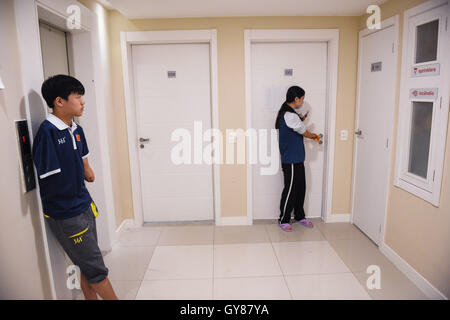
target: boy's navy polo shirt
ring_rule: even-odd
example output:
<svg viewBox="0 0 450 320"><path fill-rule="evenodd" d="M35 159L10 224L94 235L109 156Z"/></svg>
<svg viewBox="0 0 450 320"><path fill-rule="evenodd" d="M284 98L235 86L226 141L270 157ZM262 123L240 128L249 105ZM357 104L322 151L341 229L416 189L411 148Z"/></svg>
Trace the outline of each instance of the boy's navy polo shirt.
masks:
<svg viewBox="0 0 450 320"><path fill-rule="evenodd" d="M82 213L88 209L92 200L84 183L84 170L83 159L89 156L89 152L83 129L72 121L72 126L70 127L57 117L51 113L41 125L34 140L33 149L33 158L39 178L40 193L43 207L44 214L56 219L64 219L73 217Z"/></svg>

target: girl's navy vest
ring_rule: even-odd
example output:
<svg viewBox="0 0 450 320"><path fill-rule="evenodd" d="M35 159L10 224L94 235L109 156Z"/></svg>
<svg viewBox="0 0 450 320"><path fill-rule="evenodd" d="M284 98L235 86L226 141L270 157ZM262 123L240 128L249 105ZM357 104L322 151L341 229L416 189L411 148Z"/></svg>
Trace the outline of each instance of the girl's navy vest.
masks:
<svg viewBox="0 0 450 320"><path fill-rule="evenodd" d="M285 112L290 112L285 110L282 114L278 121L279 121L279 148L281 156L281 162L290 164L293 163L301 163L305 161L304 137L300 134L291 128L287 126L284 117ZM292 112L297 115L294 110Z"/></svg>

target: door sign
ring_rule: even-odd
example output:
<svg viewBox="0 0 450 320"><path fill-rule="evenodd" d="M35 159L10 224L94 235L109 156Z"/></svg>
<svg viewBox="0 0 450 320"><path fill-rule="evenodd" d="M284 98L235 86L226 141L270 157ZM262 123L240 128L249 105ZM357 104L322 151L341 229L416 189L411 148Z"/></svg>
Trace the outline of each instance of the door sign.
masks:
<svg viewBox="0 0 450 320"><path fill-rule="evenodd" d="M414 89L410 89L410 100L436 100L438 96L438 88L412 88Z"/></svg>

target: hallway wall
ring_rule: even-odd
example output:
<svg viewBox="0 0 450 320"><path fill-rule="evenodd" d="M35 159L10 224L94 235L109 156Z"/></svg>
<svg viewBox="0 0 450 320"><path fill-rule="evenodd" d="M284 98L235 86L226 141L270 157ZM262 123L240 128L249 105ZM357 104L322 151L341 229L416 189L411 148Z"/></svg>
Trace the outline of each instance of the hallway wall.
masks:
<svg viewBox="0 0 450 320"><path fill-rule="evenodd" d="M13 0L1 0L0 5L0 42L2 46L0 52L0 75L6 89L0 91L0 144L2 148L2 157L0 169L0 224L2 228L0 235L0 299L51 299L51 292L39 218L38 196L36 189L25 194L22 192L20 167L19 166L19 154L14 124L14 120L25 119L26 115L21 75L20 55L25 53L19 52L18 48Z"/></svg>
<svg viewBox="0 0 450 320"><path fill-rule="evenodd" d="M391 161L391 169L385 238L385 243L427 280L447 297L450 297L450 202L450 130L447 131L446 153L444 163L440 206L436 207L398 187L393 186L396 150L397 126L398 120L400 79L402 63L403 15L404 11L427 1L421 0L391 0L381 6L382 21L400 13L399 38L399 58L397 78L397 90L394 117L394 126L393 149ZM360 30L365 28L366 16L361 18Z"/></svg>
<svg viewBox="0 0 450 320"><path fill-rule="evenodd" d="M109 14L109 30L111 55L112 96L115 124L114 140L117 152L115 156L115 171L112 177L119 177L121 183L117 185L115 194L120 194L122 216L117 218L117 226L125 219L131 219L133 215L125 110L122 71L122 61L120 43L120 31L129 31L204 29L217 29L219 89L219 130L245 128L246 124L245 111L244 29L297 29L306 28L317 29L338 28L340 32L339 55L339 76L338 81L336 130L333 197L332 214L350 213L353 138L351 134L348 141L339 141L339 133L341 129L353 130L356 95L357 43L357 33L360 17L266 17L220 18L162 19L129 20L114 9ZM223 217L246 216L246 165L220 165L221 210Z"/></svg>

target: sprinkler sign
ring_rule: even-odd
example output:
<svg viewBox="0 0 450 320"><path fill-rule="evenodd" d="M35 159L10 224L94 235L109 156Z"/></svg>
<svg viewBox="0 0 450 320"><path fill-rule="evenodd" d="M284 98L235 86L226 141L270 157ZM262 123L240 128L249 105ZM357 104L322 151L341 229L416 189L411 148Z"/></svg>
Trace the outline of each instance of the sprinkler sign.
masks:
<svg viewBox="0 0 450 320"><path fill-rule="evenodd" d="M411 75L413 77L419 77L434 76L438 76L440 73L440 64L438 63L436 64L432 64L413 67L412 66Z"/></svg>

